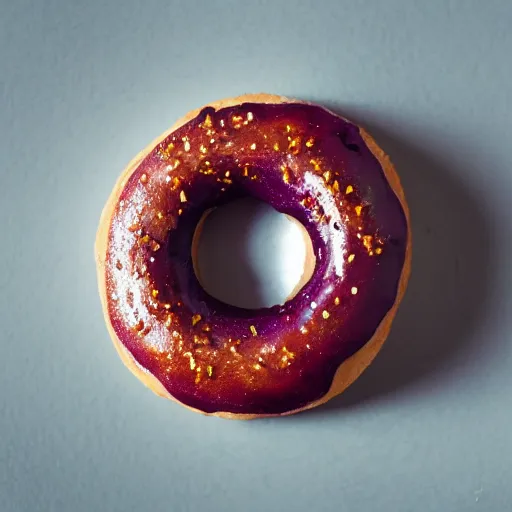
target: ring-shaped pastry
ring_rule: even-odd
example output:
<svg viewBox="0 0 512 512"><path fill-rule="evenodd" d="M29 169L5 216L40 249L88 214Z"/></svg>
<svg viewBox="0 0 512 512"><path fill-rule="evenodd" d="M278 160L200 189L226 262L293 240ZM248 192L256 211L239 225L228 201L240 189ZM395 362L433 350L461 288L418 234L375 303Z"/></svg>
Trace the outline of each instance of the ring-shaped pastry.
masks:
<svg viewBox="0 0 512 512"><path fill-rule="evenodd" d="M171 398L199 412L241 419L288 414L319 405L345 389L370 363L386 339L410 273L411 241L408 210L401 184L388 157L362 128L319 106L264 93L219 101L189 114L136 157L121 176L104 209L96 241L96 255L100 293L108 329L122 359L132 372L159 395ZM210 210L243 196L255 197L299 221L309 233L315 258L312 278L285 304L258 310L241 309L216 300L203 289L196 274L192 254L198 224Z"/></svg>

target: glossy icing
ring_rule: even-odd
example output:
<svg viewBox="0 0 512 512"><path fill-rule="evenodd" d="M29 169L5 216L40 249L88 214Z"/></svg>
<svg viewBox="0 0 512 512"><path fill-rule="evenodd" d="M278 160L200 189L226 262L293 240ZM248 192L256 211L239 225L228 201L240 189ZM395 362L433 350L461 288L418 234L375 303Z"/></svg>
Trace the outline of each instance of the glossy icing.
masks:
<svg viewBox="0 0 512 512"><path fill-rule="evenodd" d="M395 300L407 244L407 223L402 207L386 179L382 169L360 135L358 127L317 106L298 103L272 104L245 103L215 111L209 107L163 140L136 168L123 190L111 220L105 265L109 315L115 334L139 364L158 378L173 397L185 404L206 412L222 411L251 414L271 414L297 409L319 398L328 391L337 367L370 339ZM191 257L192 236L203 211L249 194L298 219L308 229L317 259L313 277L294 298L283 305L258 311L241 309L221 303L204 292L194 274Z"/></svg>

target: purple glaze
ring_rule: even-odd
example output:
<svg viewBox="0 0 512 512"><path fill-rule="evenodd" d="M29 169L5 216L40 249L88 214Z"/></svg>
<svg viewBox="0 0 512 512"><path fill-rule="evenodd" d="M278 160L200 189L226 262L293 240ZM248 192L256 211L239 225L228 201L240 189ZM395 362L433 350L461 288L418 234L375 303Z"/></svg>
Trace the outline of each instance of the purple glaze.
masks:
<svg viewBox="0 0 512 512"><path fill-rule="evenodd" d="M109 314L116 334L138 363L156 376L173 396L183 403L206 412L222 411L251 414L280 413L299 408L323 396L328 391L337 367L367 342L394 303L404 262L407 242L407 222L401 204L387 182L382 168L361 137L358 127L317 106L301 104L246 104L218 110L206 108L194 119L172 134L143 160L126 184L112 220L107 255L107 290L113 300L109 301ZM317 262L313 277L294 298L283 305L260 310L246 310L225 304L208 295L199 284L192 267L191 246L194 230L204 211L243 196L252 196L297 219L305 226L312 240ZM187 348L178 349L172 332L178 330L186 344L197 331L190 321L192 315L201 315L201 325L208 325L208 348L227 370L197 384L191 374L188 359L179 357ZM260 135L282 134L285 125L291 126L291 136L299 135L301 149L296 155L284 150L276 151L260 142L256 151L248 151L247 144ZM264 346L270 361L274 356L268 349L296 354L282 368L269 362L264 378L257 372L242 369L253 362ZM159 304L170 304L176 323L167 330L162 328L162 315L147 305L145 299L149 281L157 287ZM213 121L215 144L224 144L221 149L210 149L206 157L192 155L208 116ZM193 148L190 152L174 149L182 165L169 172L169 163L174 157L161 152L171 141L177 147L187 135ZM159 233L147 212L158 207L170 219L166 228ZM227 338L241 340L236 351L241 357L228 364L224 352ZM160 247L156 251L140 248L137 241L147 232ZM380 241L378 256L361 242L358 233ZM153 329L146 335L134 331L133 324L142 318ZM179 174L183 178L178 189L171 191L164 178ZM205 157L216 171L213 176L197 172ZM127 265L130 260L147 267L148 281L134 270L137 264ZM230 120L247 117L250 112L252 121L236 129ZM134 219L144 227L134 235L127 227ZM282 163L289 165L293 179L283 180ZM125 297L132 290L142 298L137 305ZM231 184L216 180L230 171ZM365 207L360 217L353 212L357 204ZM244 166L248 166L255 180L243 175ZM316 171L310 161L321 161L321 169ZM310 149L304 144L309 136L315 139ZM314 209L302 203L306 199L314 201ZM333 178L321 178L326 169L332 173ZM184 192L187 199L184 203L179 200L179 192ZM326 214L324 221L318 222L318 212ZM235 143L231 150L225 149L230 140ZM353 187L354 193L345 194L347 186ZM347 264L347 257L352 254L356 259ZM322 318L322 311L328 311L328 319ZM337 182L337 189L332 188L334 176ZM251 325L258 333L253 337ZM334 306L336 296L341 304Z"/></svg>

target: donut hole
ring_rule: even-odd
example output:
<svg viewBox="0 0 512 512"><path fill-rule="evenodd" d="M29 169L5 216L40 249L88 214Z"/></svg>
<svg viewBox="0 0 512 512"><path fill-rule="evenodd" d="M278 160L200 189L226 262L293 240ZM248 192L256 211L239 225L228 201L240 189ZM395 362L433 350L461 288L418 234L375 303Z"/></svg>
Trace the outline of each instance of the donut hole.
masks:
<svg viewBox="0 0 512 512"><path fill-rule="evenodd" d="M204 213L196 228L192 248L192 257L195 274L203 289L211 296L227 304L246 309L261 309L283 304L294 297L312 276L316 262L311 238L302 224L290 216L280 213L268 204L251 197L236 200Z"/></svg>

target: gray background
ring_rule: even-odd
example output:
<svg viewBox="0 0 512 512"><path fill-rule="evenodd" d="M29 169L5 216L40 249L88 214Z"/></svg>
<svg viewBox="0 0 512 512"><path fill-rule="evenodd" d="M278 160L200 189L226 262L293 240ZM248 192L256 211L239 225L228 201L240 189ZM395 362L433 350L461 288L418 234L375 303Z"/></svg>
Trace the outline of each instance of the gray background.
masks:
<svg viewBox="0 0 512 512"><path fill-rule="evenodd" d="M315 511L512 511L512 274L511 270L512 126L512 4L507 1L252 1L115 1L103 2L2 0L0 8L0 214L2 219L0 265L0 511L6 511ZM391 337L377 361L345 395L312 412L289 418L249 422L232 422L202 417L154 396L122 367L107 335L96 290L93 243L100 211L118 174L131 157L187 110L221 97L264 90L319 101L341 111L370 129L391 155L400 170L412 210L415 245L414 275Z"/></svg>

